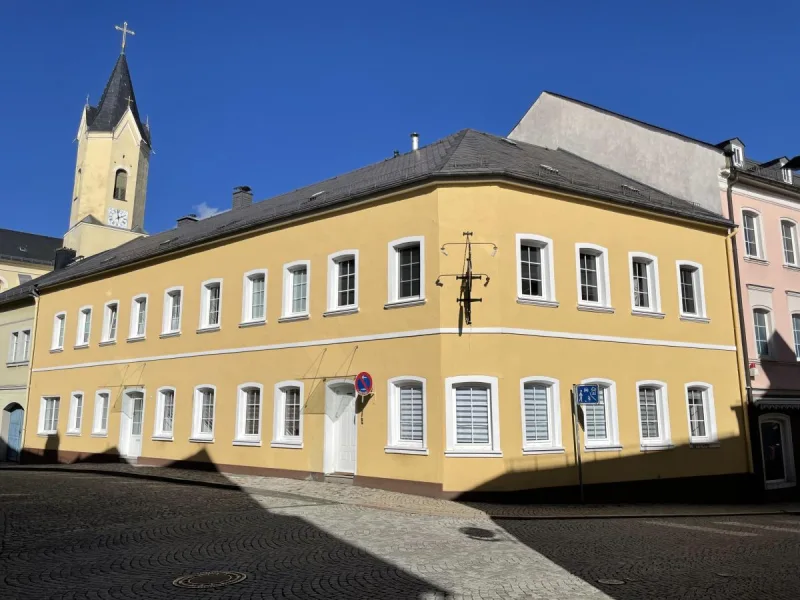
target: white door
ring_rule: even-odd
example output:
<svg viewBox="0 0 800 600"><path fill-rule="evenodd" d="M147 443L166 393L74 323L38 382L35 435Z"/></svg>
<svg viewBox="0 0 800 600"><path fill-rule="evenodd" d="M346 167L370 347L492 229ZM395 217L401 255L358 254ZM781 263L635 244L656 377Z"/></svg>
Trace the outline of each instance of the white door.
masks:
<svg viewBox="0 0 800 600"><path fill-rule="evenodd" d="M357 433L356 426L355 397L355 391L337 390L338 417L334 423L334 472L354 474L356 466Z"/></svg>
<svg viewBox="0 0 800 600"><path fill-rule="evenodd" d="M144 394L137 391L135 392L127 392L124 396L120 424L120 437L119 450L121 455L130 458L136 458L141 455L144 406Z"/></svg>

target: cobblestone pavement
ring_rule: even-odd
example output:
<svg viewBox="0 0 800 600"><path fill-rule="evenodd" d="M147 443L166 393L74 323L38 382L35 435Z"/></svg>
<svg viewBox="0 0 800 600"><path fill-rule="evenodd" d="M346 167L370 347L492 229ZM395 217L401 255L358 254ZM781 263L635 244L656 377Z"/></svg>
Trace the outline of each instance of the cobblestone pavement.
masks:
<svg viewBox="0 0 800 600"><path fill-rule="evenodd" d="M568 520L495 520L506 532L617 600L663 599L698 600L795 600L800 597L800 517L791 515L765 516Z"/></svg>
<svg viewBox="0 0 800 600"><path fill-rule="evenodd" d="M258 599L263 598L453 598L476 599L523 598L607 599L603 592L549 560L515 538L474 507L463 507L463 514L425 514L409 510L386 510L367 505L386 501L386 496L363 494L345 486L273 480L270 486L245 477L240 490L236 477L185 472L186 481L175 480L182 472L121 466L115 469L0 469L0 600L164 598ZM171 584L176 577L215 570L241 571L248 576L242 583L210 590L184 590Z"/></svg>

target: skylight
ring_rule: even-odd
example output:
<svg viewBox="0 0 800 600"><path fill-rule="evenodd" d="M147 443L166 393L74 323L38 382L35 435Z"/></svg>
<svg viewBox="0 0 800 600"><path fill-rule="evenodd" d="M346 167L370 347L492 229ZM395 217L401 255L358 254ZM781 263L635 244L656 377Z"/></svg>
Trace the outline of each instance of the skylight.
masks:
<svg viewBox="0 0 800 600"><path fill-rule="evenodd" d="M544 164L540 164L539 166L546 171L547 171L552 174L558 175L559 174L559 170L551 166Z"/></svg>

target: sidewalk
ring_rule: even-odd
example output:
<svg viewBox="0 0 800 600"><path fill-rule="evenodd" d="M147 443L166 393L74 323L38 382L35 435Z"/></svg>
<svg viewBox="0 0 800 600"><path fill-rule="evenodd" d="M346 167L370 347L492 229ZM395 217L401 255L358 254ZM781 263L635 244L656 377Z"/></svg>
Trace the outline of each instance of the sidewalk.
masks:
<svg viewBox="0 0 800 600"><path fill-rule="evenodd" d="M181 469L137 466L119 463L85 464L78 465L0 466L0 471L7 469L20 470L35 469L114 474L125 476L158 478L173 481L190 481L212 486L237 487L252 495L288 494L331 503L426 515L466 519L570 519L679 517L698 516L730 516L784 514L800 514L800 503L707 505L697 504L553 504L511 505L444 500L362 487L333 483L255 476L229 474Z"/></svg>

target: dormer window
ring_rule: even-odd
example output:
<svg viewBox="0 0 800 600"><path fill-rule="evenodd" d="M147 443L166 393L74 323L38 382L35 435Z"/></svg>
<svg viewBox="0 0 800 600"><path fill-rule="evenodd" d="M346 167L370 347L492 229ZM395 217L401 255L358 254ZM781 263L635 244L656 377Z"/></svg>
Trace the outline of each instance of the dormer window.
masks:
<svg viewBox="0 0 800 600"><path fill-rule="evenodd" d="M784 182L788 184L792 184L792 171L788 169L784 168L782 170L782 178Z"/></svg>
<svg viewBox="0 0 800 600"><path fill-rule="evenodd" d="M733 157L733 165L736 167L743 167L744 157L743 150L740 146L732 145Z"/></svg>

